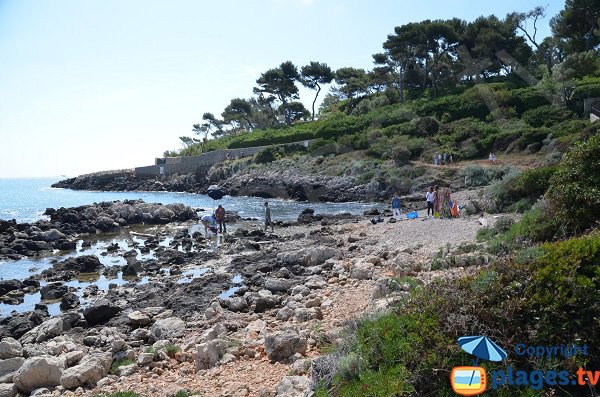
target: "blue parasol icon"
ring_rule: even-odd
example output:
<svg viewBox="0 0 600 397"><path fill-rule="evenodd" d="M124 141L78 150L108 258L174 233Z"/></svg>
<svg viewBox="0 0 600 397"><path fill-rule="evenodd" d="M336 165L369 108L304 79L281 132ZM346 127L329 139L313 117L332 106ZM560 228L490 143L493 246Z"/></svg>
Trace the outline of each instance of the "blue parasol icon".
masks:
<svg viewBox="0 0 600 397"><path fill-rule="evenodd" d="M501 361L507 357L507 352L485 336L466 336L458 338L458 343L464 351L475 356L474 366L477 366L478 360L481 359L492 361ZM469 385L471 385L475 371L473 371Z"/></svg>

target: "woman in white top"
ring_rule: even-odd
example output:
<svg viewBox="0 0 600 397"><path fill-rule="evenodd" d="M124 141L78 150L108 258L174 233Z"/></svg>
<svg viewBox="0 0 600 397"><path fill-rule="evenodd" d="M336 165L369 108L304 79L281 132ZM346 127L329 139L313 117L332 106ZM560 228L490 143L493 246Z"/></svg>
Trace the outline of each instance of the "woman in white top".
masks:
<svg viewBox="0 0 600 397"><path fill-rule="evenodd" d="M429 189L427 193L426 192L427 212L427 216L429 217L431 211L431 216L435 215L434 214L434 196L433 187L429 187Z"/></svg>

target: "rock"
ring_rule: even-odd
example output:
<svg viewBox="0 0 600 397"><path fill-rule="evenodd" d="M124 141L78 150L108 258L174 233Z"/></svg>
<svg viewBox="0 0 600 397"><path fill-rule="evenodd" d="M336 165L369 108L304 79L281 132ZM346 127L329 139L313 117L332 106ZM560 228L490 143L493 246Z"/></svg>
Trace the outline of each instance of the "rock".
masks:
<svg viewBox="0 0 600 397"><path fill-rule="evenodd" d="M103 217L100 217L96 220L95 227L102 232L105 232L116 231L120 229L120 227L112 218L105 216L101 216Z"/></svg>
<svg viewBox="0 0 600 397"><path fill-rule="evenodd" d="M10 337L5 337L0 342L0 359L5 359L17 357L22 357L23 353L23 349L20 343L16 340Z"/></svg>
<svg viewBox="0 0 600 397"><path fill-rule="evenodd" d="M249 307L246 301L243 297L231 297L226 299L225 299L221 302L223 306L233 312L240 312L245 310Z"/></svg>
<svg viewBox="0 0 600 397"><path fill-rule="evenodd" d="M367 262L358 262L357 264L353 265L350 271L350 277L355 279L362 280L367 280L373 278L373 265Z"/></svg>
<svg viewBox="0 0 600 397"><path fill-rule="evenodd" d="M226 346L225 342L219 339L218 339L197 345L196 364L196 371L207 369L211 368L217 364L226 350Z"/></svg>
<svg viewBox="0 0 600 397"><path fill-rule="evenodd" d="M4 377L9 374L13 373L21 367L25 361L25 359L21 357L14 357L0 360L0 377Z"/></svg>
<svg viewBox="0 0 600 397"><path fill-rule="evenodd" d="M14 279L12 280L0 280L0 296L5 295L9 292L15 290L19 290L23 288L23 285L21 281Z"/></svg>
<svg viewBox="0 0 600 397"><path fill-rule="evenodd" d="M72 257L60 262L55 265L55 269L60 270L65 270L74 271L80 273L94 273L99 271L105 267L102 264L99 260L97 256L93 255L82 255L84 256Z"/></svg>
<svg viewBox="0 0 600 397"><path fill-rule="evenodd" d="M316 319L322 319L323 317L320 308L299 308L294 311L294 317L296 321L301 322L305 322Z"/></svg>
<svg viewBox="0 0 600 397"><path fill-rule="evenodd" d="M146 313L139 311L135 311L133 312L128 314L127 316L129 320L130 324L131 324L135 326L144 326L149 325L152 321L149 315Z"/></svg>
<svg viewBox="0 0 600 397"><path fill-rule="evenodd" d="M184 335L185 329L185 322L181 319L177 317L169 317L169 318L157 320L151 328L150 330L151 338L155 338L153 340L170 339L178 338Z"/></svg>
<svg viewBox="0 0 600 397"><path fill-rule="evenodd" d="M52 396L52 392L47 388L46 387L42 387L34 390L31 392L30 397L48 397Z"/></svg>
<svg viewBox="0 0 600 397"><path fill-rule="evenodd" d="M58 230L53 228L47 231L43 234L44 241L49 242L51 242L59 240L63 240L67 238L67 236L63 233Z"/></svg>
<svg viewBox="0 0 600 397"><path fill-rule="evenodd" d="M112 363L112 357L110 353L92 353L92 354L82 359L82 361L76 366L64 370L60 379L60 384L67 389L74 389L74 388L87 386L91 387L95 386L98 381L107 375Z"/></svg>
<svg viewBox="0 0 600 397"><path fill-rule="evenodd" d="M51 387L60 385L61 376L64 368L64 360L56 357L46 356L28 358L21 367L15 374L13 379L17 389L25 393L29 393L34 390L41 387Z"/></svg>
<svg viewBox="0 0 600 397"><path fill-rule="evenodd" d="M310 359L299 359L294 362L292 366L292 371L297 375L302 375L307 374L311 367L311 363L312 363Z"/></svg>
<svg viewBox="0 0 600 397"><path fill-rule="evenodd" d="M15 397L17 393L17 389L15 385L12 383L0 383L0 397Z"/></svg>
<svg viewBox="0 0 600 397"><path fill-rule="evenodd" d="M40 292L42 300L52 300L61 299L68 291L68 287L60 282L54 282L46 285L41 288Z"/></svg>
<svg viewBox="0 0 600 397"><path fill-rule="evenodd" d="M285 376L278 385L276 389L276 397L305 397L310 390L310 381L307 377L301 376Z"/></svg>
<svg viewBox="0 0 600 397"><path fill-rule="evenodd" d="M284 279L276 278L267 278L265 281L265 289L275 292L280 291L287 291L289 287L289 281Z"/></svg>
<svg viewBox="0 0 600 397"><path fill-rule="evenodd" d="M220 362L222 364L227 364L235 361L236 359L236 358L233 354L227 353L225 353L221 359Z"/></svg>
<svg viewBox="0 0 600 397"><path fill-rule="evenodd" d="M79 319L79 315L76 313L67 313L60 316L49 319L26 333L19 339L22 344L33 343L41 343L60 335L70 330L73 324Z"/></svg>
<svg viewBox="0 0 600 397"><path fill-rule="evenodd" d="M153 362L154 358L154 353L141 353L138 357L137 361L138 365L140 365L142 366L150 363Z"/></svg>
<svg viewBox="0 0 600 397"><path fill-rule="evenodd" d="M304 285L297 285L291 289L291 295L297 295L299 294L303 296L306 296L310 294L310 288L309 288Z"/></svg>
<svg viewBox="0 0 600 397"><path fill-rule="evenodd" d="M283 331L285 332L278 332L270 335L265 338L265 350L269 358L273 361L280 361L285 360L297 353L304 354L307 349L307 340L296 333Z"/></svg>
<svg viewBox="0 0 600 397"><path fill-rule="evenodd" d="M320 307L321 305L321 300L319 297L315 297L317 298L307 300L305 304L306 309L307 308Z"/></svg>
<svg viewBox="0 0 600 397"><path fill-rule="evenodd" d="M292 317L294 316L294 310L286 306L285 306L278 311L276 317L279 320L286 321Z"/></svg>
<svg viewBox="0 0 600 397"><path fill-rule="evenodd" d="M80 362L80 361L85 355L86 354L82 351L79 350L75 351L71 351L64 354L64 359L65 357L67 367L71 367L75 365Z"/></svg>
<svg viewBox="0 0 600 397"><path fill-rule="evenodd" d="M337 255L338 255L338 251L329 247L313 247L302 249L297 251L281 253L277 255L277 258L287 265L316 266Z"/></svg>
<svg viewBox="0 0 600 397"><path fill-rule="evenodd" d="M467 215L471 215L476 214L481 212L480 206L479 205L477 201L471 200L467 200L465 203L465 211Z"/></svg>
<svg viewBox="0 0 600 397"><path fill-rule="evenodd" d="M66 311L73 309L79 306L80 304L79 297L74 293L70 292L66 294L65 294L61 300L60 307L61 310Z"/></svg>
<svg viewBox="0 0 600 397"><path fill-rule="evenodd" d="M204 317L206 320L210 320L218 316L224 311L218 302L212 302L210 306L205 310Z"/></svg>
<svg viewBox="0 0 600 397"><path fill-rule="evenodd" d="M279 300L277 297L273 296L271 292L267 290L261 290L255 295L251 296L254 306L254 312L259 313L263 312L267 310L275 307L279 304Z"/></svg>
<svg viewBox="0 0 600 397"><path fill-rule="evenodd" d="M216 339L227 332L227 330L223 324L219 323L203 332L200 337L200 338L203 342L207 342Z"/></svg>
<svg viewBox="0 0 600 397"><path fill-rule="evenodd" d="M93 305L85 309L83 313L85 319L90 326L94 326L109 320L119 313L122 309L113 303L105 299L93 303Z"/></svg>

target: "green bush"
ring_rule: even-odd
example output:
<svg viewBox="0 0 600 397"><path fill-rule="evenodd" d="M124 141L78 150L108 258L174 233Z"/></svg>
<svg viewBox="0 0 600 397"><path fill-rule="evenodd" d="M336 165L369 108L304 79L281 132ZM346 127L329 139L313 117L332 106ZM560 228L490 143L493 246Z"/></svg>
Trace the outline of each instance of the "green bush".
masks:
<svg viewBox="0 0 600 397"><path fill-rule="evenodd" d="M176 354L177 353L181 351L181 348L178 346L173 344L169 344L164 347L165 354L166 353L170 358L174 358Z"/></svg>
<svg viewBox="0 0 600 397"><path fill-rule="evenodd" d="M579 144L565 154L556 171L551 178L547 196L551 205L551 211L561 224L564 233L569 234L579 233L597 224L600 219L600 187L598 180L600 173L600 135L596 135Z"/></svg>
<svg viewBox="0 0 600 397"><path fill-rule="evenodd" d="M483 186L488 184L489 182L486 170L479 165L475 164L470 164L460 169L460 175L463 180L465 185L473 187L476 186Z"/></svg>
<svg viewBox="0 0 600 397"><path fill-rule="evenodd" d="M425 137L432 136L438 132L439 128L439 123L434 118L430 117L422 117L415 119L410 123L413 128L413 134L421 137Z"/></svg>
<svg viewBox="0 0 600 397"><path fill-rule="evenodd" d="M572 117L572 113L568 109L549 104L532 109L531 109L523 113L522 117L525 122L534 127L549 127Z"/></svg>
<svg viewBox="0 0 600 397"><path fill-rule="evenodd" d="M284 155L284 149L280 146L275 146L273 147L268 147L261 150L254 155L254 162L260 164L264 164L272 162Z"/></svg>

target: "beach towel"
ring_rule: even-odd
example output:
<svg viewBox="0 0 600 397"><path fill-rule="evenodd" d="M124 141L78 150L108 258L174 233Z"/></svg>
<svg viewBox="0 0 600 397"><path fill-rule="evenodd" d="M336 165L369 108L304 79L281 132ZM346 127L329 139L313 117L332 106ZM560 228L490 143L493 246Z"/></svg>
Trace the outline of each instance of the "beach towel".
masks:
<svg viewBox="0 0 600 397"><path fill-rule="evenodd" d="M407 219L414 219L418 218L418 212L414 211L412 212L410 212L406 214Z"/></svg>

